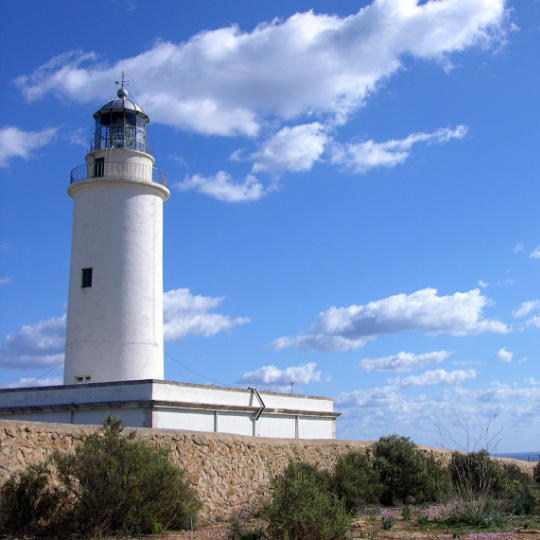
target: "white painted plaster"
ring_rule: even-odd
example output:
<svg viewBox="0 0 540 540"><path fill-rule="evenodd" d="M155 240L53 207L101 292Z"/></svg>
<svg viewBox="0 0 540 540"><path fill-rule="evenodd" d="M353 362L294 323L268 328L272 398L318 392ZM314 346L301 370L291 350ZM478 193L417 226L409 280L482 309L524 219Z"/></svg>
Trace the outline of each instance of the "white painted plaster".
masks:
<svg viewBox="0 0 540 540"><path fill-rule="evenodd" d="M256 436L264 437L287 438L295 438L295 420L294 416L266 416L262 415L256 423Z"/></svg>
<svg viewBox="0 0 540 540"><path fill-rule="evenodd" d="M112 150L88 154L87 161L99 154L116 163L132 163L146 165L150 177L115 177L92 178L71 184L68 192L74 199L72 244L65 359L64 384L72 384L77 375L90 375L92 382L98 382L163 378L163 299L162 254L163 202L170 195L166 188L151 181L152 156L139 152L126 150ZM81 288L81 273L83 268L92 268L92 287Z"/></svg>
<svg viewBox="0 0 540 540"><path fill-rule="evenodd" d="M253 426L253 417L259 405L251 391L163 381L127 381L123 382L0 390L0 418L87 424L101 424L108 413L122 418L125 425L203 431L214 431L216 427L218 432L265 437L292 438L296 436L296 417L298 417L298 437L305 439L335 439L335 421L331 399L285 394L260 394L266 404L271 396L275 405L288 405L265 410ZM325 411L306 407L306 404L315 404L323 402Z"/></svg>

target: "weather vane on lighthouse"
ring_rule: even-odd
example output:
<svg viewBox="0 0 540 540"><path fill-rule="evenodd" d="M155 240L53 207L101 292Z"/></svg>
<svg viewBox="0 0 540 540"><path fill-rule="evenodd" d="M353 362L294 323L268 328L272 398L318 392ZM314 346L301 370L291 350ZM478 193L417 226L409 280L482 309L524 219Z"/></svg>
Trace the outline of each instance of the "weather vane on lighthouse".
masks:
<svg viewBox="0 0 540 540"><path fill-rule="evenodd" d="M128 93L127 88L130 84L130 80L126 79L124 69L122 69L121 72L121 77L120 81L115 81L116 86L117 85L121 85L117 93L118 97L127 97Z"/></svg>

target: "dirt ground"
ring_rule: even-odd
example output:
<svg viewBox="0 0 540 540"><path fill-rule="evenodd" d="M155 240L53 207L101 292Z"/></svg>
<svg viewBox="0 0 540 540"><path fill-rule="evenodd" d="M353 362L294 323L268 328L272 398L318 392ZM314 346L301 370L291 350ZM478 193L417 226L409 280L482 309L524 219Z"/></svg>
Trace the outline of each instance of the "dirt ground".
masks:
<svg viewBox="0 0 540 540"><path fill-rule="evenodd" d="M421 527L418 523L418 517L430 511L436 511L436 507L430 507L429 509L423 508L412 509L410 520L404 520L401 515L401 508L385 509L382 514L380 509L369 511L360 515L354 521L348 534L348 538L362 540L401 540L424 539L451 540L455 538L466 540L486 539L499 540L540 540L540 515L517 519L511 523L507 523L506 527L493 530L481 530L468 527L455 527L439 528L429 524ZM166 537L167 540L227 540L230 524L214 524L195 531L173 534ZM384 530L382 523L383 514L392 515L394 523L390 530ZM252 525L256 527L257 523L253 521Z"/></svg>

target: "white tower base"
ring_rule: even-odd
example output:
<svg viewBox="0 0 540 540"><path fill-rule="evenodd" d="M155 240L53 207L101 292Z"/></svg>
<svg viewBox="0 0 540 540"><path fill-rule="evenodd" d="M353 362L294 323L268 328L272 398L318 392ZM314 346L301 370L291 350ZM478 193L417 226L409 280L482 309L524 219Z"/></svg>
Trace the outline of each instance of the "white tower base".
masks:
<svg viewBox="0 0 540 540"><path fill-rule="evenodd" d="M340 413L333 412L333 400L329 398L258 391L254 389L242 389L201 385L158 380L141 380L116 382L0 390L0 418L5 419L95 425L101 424L108 414L121 418L124 426L163 428L225 433L262 437L310 439L335 439L335 422Z"/></svg>

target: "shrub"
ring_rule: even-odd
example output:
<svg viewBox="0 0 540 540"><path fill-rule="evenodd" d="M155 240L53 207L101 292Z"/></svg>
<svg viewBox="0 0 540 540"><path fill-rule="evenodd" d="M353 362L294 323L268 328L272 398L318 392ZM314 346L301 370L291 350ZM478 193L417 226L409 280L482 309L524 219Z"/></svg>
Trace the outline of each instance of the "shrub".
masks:
<svg viewBox="0 0 540 540"><path fill-rule="evenodd" d="M331 478L329 474L305 463L297 462L291 462L282 475L273 478L271 482L272 500L266 506L264 515L268 523L268 533L271 538L291 540L328 540L344 538L352 520L352 515L346 510L344 502L337 497L331 490Z"/></svg>
<svg viewBox="0 0 540 540"><path fill-rule="evenodd" d="M381 437L374 447L374 454L375 458L374 467L379 473L383 490L380 499L383 504L390 505L397 501L407 502L411 497L417 502L424 502L436 500L445 495L449 480L444 468L432 457L424 457L409 438L393 434L386 437Z"/></svg>
<svg viewBox="0 0 540 540"><path fill-rule="evenodd" d="M58 489L50 485L50 473L48 467L44 464L28 466L25 471L12 475L2 487L0 494L0 524L2 533L21 534L32 533L45 534L50 530L55 528L64 501Z"/></svg>
<svg viewBox="0 0 540 540"><path fill-rule="evenodd" d="M497 496L504 492L505 484L505 475L503 467L497 462L490 457L489 453L485 450L465 454L457 452L453 452L450 464L450 471L453 485L462 496Z"/></svg>
<svg viewBox="0 0 540 540"><path fill-rule="evenodd" d="M361 505L367 503L377 503L383 489L379 481L379 475L378 470L374 469L373 464L363 452L353 450L339 457L335 467L333 480L335 493L344 500L347 510L352 511L358 510Z"/></svg>
<svg viewBox="0 0 540 540"><path fill-rule="evenodd" d="M194 491L189 487L183 471L178 470L169 462L167 450L154 450L136 438L134 433L124 434L119 420L108 417L100 431L79 438L81 444L70 454L53 453L49 467L44 464L30 468L24 473L10 479L2 488L1 512L12 514L8 521L10 530L39 534L45 531L65 537L72 533L85 538L114 533L125 534L154 533L169 528L187 528L195 520L200 504ZM50 487L54 475L58 488Z"/></svg>
<svg viewBox="0 0 540 540"><path fill-rule="evenodd" d="M512 496L512 510L514 514L519 515L528 515L533 514L536 503L536 498L534 492L527 484L523 484L521 488L515 491Z"/></svg>
<svg viewBox="0 0 540 540"><path fill-rule="evenodd" d="M235 515L232 520L227 537L228 540L263 540L266 538L263 527L251 524L247 518L237 515Z"/></svg>
<svg viewBox="0 0 540 540"><path fill-rule="evenodd" d="M153 532L158 529L176 528L187 529L195 519L200 503L195 493L188 485L184 472L174 467L168 460L168 450L151 448L142 441L135 439L135 432L124 435L120 420L108 417L100 431L83 437L73 454L63 455L57 452L53 456L53 462L57 468L60 481L76 499L69 519L81 531L87 531L94 534L103 533L140 534Z"/></svg>
<svg viewBox="0 0 540 540"><path fill-rule="evenodd" d="M489 497L478 496L473 498L459 499L453 507L447 520L445 520L448 525L461 526L465 525L480 528L490 528L503 526L505 515L498 506L496 501Z"/></svg>
<svg viewBox="0 0 540 540"><path fill-rule="evenodd" d="M433 455L424 456L427 472L427 478L424 482L423 489L423 501L438 501L446 498L451 493L452 484L450 472L447 466L443 466Z"/></svg>
<svg viewBox="0 0 540 540"><path fill-rule="evenodd" d="M540 484L540 461L539 461L534 468L533 473L534 482Z"/></svg>

